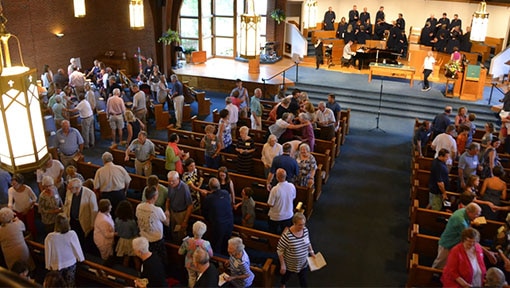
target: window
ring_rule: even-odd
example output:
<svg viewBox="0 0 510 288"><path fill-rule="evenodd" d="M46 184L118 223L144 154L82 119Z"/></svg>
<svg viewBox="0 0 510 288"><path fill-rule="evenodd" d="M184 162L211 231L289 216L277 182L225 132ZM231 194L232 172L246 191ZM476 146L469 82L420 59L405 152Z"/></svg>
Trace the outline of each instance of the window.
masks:
<svg viewBox="0 0 510 288"><path fill-rule="evenodd" d="M207 51L207 57L221 56L220 57L235 57L239 48L240 38L240 15L244 13L245 0L184 0L180 11L179 28L183 48L195 47L198 50ZM255 12L262 17L259 26L261 47L265 44L266 35L266 22L267 1L255 0Z"/></svg>

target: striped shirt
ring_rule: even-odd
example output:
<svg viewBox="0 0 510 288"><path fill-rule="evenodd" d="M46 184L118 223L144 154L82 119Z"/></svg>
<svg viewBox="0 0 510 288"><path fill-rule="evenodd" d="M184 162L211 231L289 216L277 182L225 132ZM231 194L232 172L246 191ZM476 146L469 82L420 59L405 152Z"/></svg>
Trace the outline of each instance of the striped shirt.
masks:
<svg viewBox="0 0 510 288"><path fill-rule="evenodd" d="M305 226L302 237L296 237L288 228L282 235L278 243L277 247L277 251L278 255L283 255L284 260L287 270L288 271L297 273L308 266L307 258L309 252L310 242L308 232L308 230Z"/></svg>

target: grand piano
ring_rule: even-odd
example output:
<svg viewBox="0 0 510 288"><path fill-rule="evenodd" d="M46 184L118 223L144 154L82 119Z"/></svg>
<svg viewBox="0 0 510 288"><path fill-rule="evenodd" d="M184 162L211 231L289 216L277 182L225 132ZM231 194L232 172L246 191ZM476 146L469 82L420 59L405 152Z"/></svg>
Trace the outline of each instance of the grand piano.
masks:
<svg viewBox="0 0 510 288"><path fill-rule="evenodd" d="M401 55L394 51L386 49L372 48L368 49L364 49L362 47L356 51L356 55L352 56L354 60L358 60L358 70L364 69L368 69L371 62L385 63L390 64L398 64L397 58Z"/></svg>

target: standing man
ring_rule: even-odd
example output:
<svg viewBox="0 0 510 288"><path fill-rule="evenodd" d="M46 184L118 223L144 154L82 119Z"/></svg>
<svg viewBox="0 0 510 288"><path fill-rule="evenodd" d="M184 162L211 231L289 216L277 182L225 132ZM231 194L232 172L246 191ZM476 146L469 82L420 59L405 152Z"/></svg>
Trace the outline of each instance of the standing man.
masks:
<svg viewBox="0 0 510 288"><path fill-rule="evenodd" d="M379 20L380 21L384 22L385 20L384 6L380 6L380 7L376 14L376 22L375 20L376 24Z"/></svg>
<svg viewBox="0 0 510 288"><path fill-rule="evenodd" d="M290 154L292 147L290 143L285 143L282 147L283 154L278 156L274 157L267 180L267 191L271 191L274 176L279 168L282 168L286 173L286 181L293 183L294 179L299 172L299 167L296 160L290 156Z"/></svg>
<svg viewBox="0 0 510 288"><path fill-rule="evenodd" d="M365 25L366 22L367 24L367 20L370 20L370 14L371 13L367 12L367 7L364 7L363 10L363 12L361 12L359 18L363 26L364 25ZM366 26L365 28L367 28Z"/></svg>
<svg viewBox="0 0 510 288"><path fill-rule="evenodd" d="M450 32L453 28L458 26L461 32L462 27L462 23L461 19L458 18L458 14L454 14L454 18L452 19L448 28L449 31L450 29Z"/></svg>
<svg viewBox="0 0 510 288"><path fill-rule="evenodd" d="M301 95L301 91L298 89L294 89L292 92L292 98L290 99L290 103L288 109L290 112L296 116L299 114L300 107L299 102L300 97Z"/></svg>
<svg viewBox="0 0 510 288"><path fill-rule="evenodd" d="M315 114L316 116L316 121L317 125L321 130L320 135L320 139L327 140L331 140L335 135L335 125L336 121L335 116L332 110L326 107L325 103L322 100L318 105L318 109Z"/></svg>
<svg viewBox="0 0 510 288"><path fill-rule="evenodd" d="M168 195L166 203L166 212L170 217L170 227L172 235L172 241L175 243L180 243L184 237L186 237L188 223L193 207L191 195L188 184L180 180L178 172L174 171L170 171L167 176L169 185L168 190Z"/></svg>
<svg viewBox="0 0 510 288"><path fill-rule="evenodd" d="M79 157L82 153L84 141L81 134L77 129L70 126L70 122L67 120L63 120L61 125L61 129L56 132L57 144L57 148L59 155L60 160L62 164L66 167L72 165L76 166L75 157Z"/></svg>
<svg viewBox="0 0 510 288"><path fill-rule="evenodd" d="M84 90L84 86L86 82L86 79L84 74L78 70L78 67L74 66L71 74L69 74L69 85L77 90L77 92L83 92Z"/></svg>
<svg viewBox="0 0 510 288"><path fill-rule="evenodd" d="M135 158L135 169L137 175L142 175L147 177L152 175L152 159L155 158L155 147L153 143L147 138L147 131L139 131L137 139L133 140L126 150L125 153L125 161L129 161L129 156L130 152L134 152Z"/></svg>
<svg viewBox="0 0 510 288"><path fill-rule="evenodd" d="M209 187L212 191L205 197L202 209L202 215L209 221L208 226L211 227L213 237L212 237L211 242L213 250L214 251L223 255L228 255L227 245L228 247L228 240L231 237L234 223L233 218L233 213L231 205L232 201L231 201L229 192L221 188L218 178L212 177L209 181Z"/></svg>
<svg viewBox="0 0 510 288"><path fill-rule="evenodd" d="M163 233L163 225L169 226L169 214L165 212L159 207L156 206L155 203L158 197L158 191L156 187L153 186L148 188L145 192L146 201L137 205L136 210L136 214L140 235L149 241L149 250L160 257L164 264L166 264L167 255Z"/></svg>
<svg viewBox="0 0 510 288"><path fill-rule="evenodd" d="M276 172L276 177L278 181L277 185L271 189L267 203L270 208L268 213L269 219L269 232L280 235L285 228L292 226L293 209L293 201L296 196L296 189L293 183L286 182L286 173L284 169L280 168Z"/></svg>
<svg viewBox="0 0 510 288"><path fill-rule="evenodd" d="M405 21L403 17L403 14L402 13L398 13L398 19L396 21L396 25L401 31L405 31Z"/></svg>
<svg viewBox="0 0 510 288"><path fill-rule="evenodd" d="M177 75L172 73L171 77L172 87L172 97L174 104L174 108L176 121L176 125L175 127L176 129L180 129L182 124L182 117L184 102L183 90L183 86L181 82L179 81Z"/></svg>
<svg viewBox="0 0 510 288"><path fill-rule="evenodd" d="M209 261L209 255L206 250L199 247L195 251L192 256L193 265L198 273L197 281L194 286L196 288L201 288L214 287L218 286L218 279L219 275L215 265L211 265Z"/></svg>
<svg viewBox="0 0 510 288"><path fill-rule="evenodd" d="M328 94L328 100L326 104L326 107L332 110L335 117L335 130L336 130L340 127L341 113L341 107L339 103L335 101L335 95L333 94ZM346 131L342 131L342 133L346 133Z"/></svg>
<svg viewBox="0 0 510 288"><path fill-rule="evenodd" d="M445 132L447 127L451 124L451 119L450 121L449 115L451 114L452 108L451 106L445 106L444 111L443 113L436 115L432 122L432 130L434 137L435 137L440 134Z"/></svg>
<svg viewBox="0 0 510 288"><path fill-rule="evenodd" d="M113 162L113 155L109 152L104 152L102 156L103 166L97 170L94 179L94 189L96 193L100 195L100 199L109 199L112 206L112 218L115 218L115 210L119 202L126 199L127 190L131 181L131 178L125 168L119 165L115 165Z"/></svg>
<svg viewBox="0 0 510 288"><path fill-rule="evenodd" d="M146 105L146 96L144 92L140 90L139 86L136 84L132 84L131 89L134 96L133 97L133 105L132 110L136 118L140 119L145 125L146 123L146 116L147 112Z"/></svg>
<svg viewBox="0 0 510 288"><path fill-rule="evenodd" d="M83 187L81 180L77 178L74 178L69 181L63 209L64 213L69 220L71 229L76 232L83 249L87 241L90 232L93 230L94 226L95 217L98 211L98 207L96 195L93 191L86 187ZM92 247L94 242L90 242Z"/></svg>
<svg viewBox="0 0 510 288"><path fill-rule="evenodd" d="M152 72L154 68L153 59L151 58L147 58L146 61L146 65L143 69L143 74L148 78L146 79L150 79Z"/></svg>
<svg viewBox="0 0 510 288"><path fill-rule="evenodd" d="M230 96L231 97L237 97L237 101L234 102L234 99L232 99L236 106L238 106L241 116L242 117L248 117L249 100L248 91L247 89L243 87L243 83L241 79L236 79L235 82L236 87L231 91Z"/></svg>
<svg viewBox="0 0 510 288"><path fill-rule="evenodd" d="M450 249L456 245L461 242L461 234L463 230L471 226L471 222L481 214L481 209L479 205L473 202L463 208L459 209L452 214L447 223L445 229L441 235L438 244L438 254L432 265L433 268L441 269L445 266L448 256Z"/></svg>
<svg viewBox="0 0 510 288"><path fill-rule="evenodd" d="M359 12L357 10L357 6L355 5L353 5L353 9L349 11L348 16L349 14L349 24L353 25L354 28L355 23L358 21L359 17Z"/></svg>
<svg viewBox="0 0 510 288"><path fill-rule="evenodd" d="M331 5L326 12L324 16L324 20L323 21L324 25L324 29L322 30L329 31L333 31L334 29L334 22L336 18L335 12L333 11Z"/></svg>
<svg viewBox="0 0 510 288"><path fill-rule="evenodd" d="M456 159L457 155L457 144L454 136L456 133L455 129L455 125L451 124L447 128L445 132L435 137L431 144L431 148L436 151L435 158L439 157L439 151L443 149L443 148L449 151L450 155L449 159L447 159L446 164L450 169L452 167L453 161L452 159Z"/></svg>
<svg viewBox="0 0 510 288"><path fill-rule="evenodd" d="M95 136L93 110L89 101L86 100L85 94L82 91L79 95L79 99L80 101L77 106L73 109L66 110L72 113L78 112L81 119L82 132L81 134L83 138L84 142L84 148L90 148L94 146L95 140Z"/></svg>
<svg viewBox="0 0 510 288"><path fill-rule="evenodd" d="M225 107L229 112L228 116L229 118L228 120L231 127L232 135L233 138L237 138L234 136L237 135L237 125L239 114L239 107L232 103L233 97L234 96L229 96L225 98L226 105Z"/></svg>
<svg viewBox="0 0 510 288"><path fill-rule="evenodd" d="M432 72L436 61L434 57L433 58L433 53L432 51L428 51L427 55L424 60L422 67L423 72L424 76L423 86L422 91L428 91L431 89L428 78Z"/></svg>
<svg viewBox="0 0 510 288"><path fill-rule="evenodd" d="M479 162L478 155L480 148L480 144L472 142L468 147L467 151L462 154L459 159L458 167L459 185L459 192L462 193L466 187L466 183L468 179L471 175L476 175L477 171L483 169Z"/></svg>
<svg viewBox="0 0 510 288"><path fill-rule="evenodd" d="M135 287L163 287L168 286L168 284L165 277L166 273L164 267L163 261L158 255L154 253L149 250L149 244L148 240L144 237L138 237L132 240L132 246L134 255L141 259L142 263L141 268L141 273L140 278L149 280L149 285L144 284L140 283L140 279L135 279Z"/></svg>
<svg viewBox="0 0 510 288"><path fill-rule="evenodd" d="M262 118L263 108L261 102L260 104L260 100L262 96L262 91L259 87L254 90L254 96L251 97L250 107L251 115L250 119L251 121L251 129L260 130L262 130L262 122L261 124Z"/></svg>
<svg viewBox="0 0 510 288"><path fill-rule="evenodd" d="M315 49L316 63L316 70L318 70L323 62L323 43L321 39L319 39L321 38L317 39L317 43L314 45Z"/></svg>
<svg viewBox="0 0 510 288"><path fill-rule="evenodd" d="M123 116L126 109L125 107L124 100L120 96L121 94L120 89L116 88L113 91L113 96L108 98L106 108L106 112L109 118L109 124L112 130L112 137L113 139L112 146L116 144L116 133L118 130L119 138L119 143L122 143L123 130L124 126L124 120Z"/></svg>
<svg viewBox="0 0 510 288"><path fill-rule="evenodd" d="M432 164L430 177L429 182L429 205L431 209L439 211L443 205L443 200L448 199L446 192L449 187L449 181L448 170L446 162L449 158L449 151L446 149L442 149L438 151L438 156L433 160Z"/></svg>

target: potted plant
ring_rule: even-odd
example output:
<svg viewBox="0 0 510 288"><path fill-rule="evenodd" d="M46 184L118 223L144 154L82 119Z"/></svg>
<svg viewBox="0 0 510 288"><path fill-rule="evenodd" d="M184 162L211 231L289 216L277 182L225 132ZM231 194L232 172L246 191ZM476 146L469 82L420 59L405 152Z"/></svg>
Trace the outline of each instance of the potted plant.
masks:
<svg viewBox="0 0 510 288"><path fill-rule="evenodd" d="M457 72L462 72L462 63L455 61L450 61L446 64L445 65L445 76L451 78L456 79L458 76Z"/></svg>
<svg viewBox="0 0 510 288"><path fill-rule="evenodd" d="M161 42L165 45L172 45L172 43L180 43L181 41L180 37L177 31L171 30L170 28L158 39L158 43L162 43Z"/></svg>
<svg viewBox="0 0 510 288"><path fill-rule="evenodd" d="M271 13L271 18L273 19L279 24L282 22L280 21L285 21L286 17L285 12L281 9L278 8L278 9L273 10Z"/></svg>
<svg viewBox="0 0 510 288"><path fill-rule="evenodd" d="M186 47L183 49L183 53L184 53L186 58L186 62L189 63L191 62L191 56L192 52L197 51L198 50L194 47L190 46L191 47Z"/></svg>

